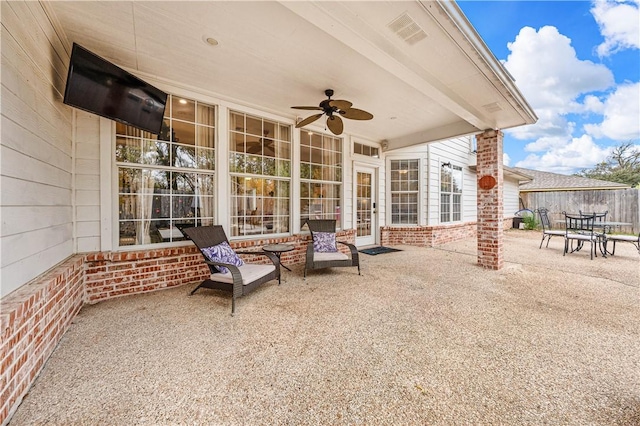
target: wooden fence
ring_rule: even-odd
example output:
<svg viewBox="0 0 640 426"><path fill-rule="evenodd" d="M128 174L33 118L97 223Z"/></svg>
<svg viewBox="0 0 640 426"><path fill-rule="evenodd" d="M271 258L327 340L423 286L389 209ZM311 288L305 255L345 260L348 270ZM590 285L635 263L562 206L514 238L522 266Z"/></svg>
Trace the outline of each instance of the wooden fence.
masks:
<svg viewBox="0 0 640 426"><path fill-rule="evenodd" d="M633 234L637 235L640 231L640 189L630 189L604 190L560 191L530 192L521 192L520 197L525 208L533 210L545 206L549 211L549 218L552 223L559 220L564 220L563 212L576 213L580 210L584 212L601 212L608 211L607 221L624 222L632 223L632 226L620 227L614 231Z"/></svg>

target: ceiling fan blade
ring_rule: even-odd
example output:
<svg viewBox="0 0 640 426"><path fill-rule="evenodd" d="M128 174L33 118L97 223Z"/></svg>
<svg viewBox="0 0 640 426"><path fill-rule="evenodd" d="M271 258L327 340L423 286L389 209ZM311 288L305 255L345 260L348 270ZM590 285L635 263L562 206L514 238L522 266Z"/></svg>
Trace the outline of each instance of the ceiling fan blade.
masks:
<svg viewBox="0 0 640 426"><path fill-rule="evenodd" d="M333 115L327 118L327 125L330 131L336 135L338 135L342 134L343 130L343 123L342 119L338 116Z"/></svg>
<svg viewBox="0 0 640 426"><path fill-rule="evenodd" d="M261 153L262 149L262 142L259 140L250 140L246 142L246 149L247 153L253 154L257 154Z"/></svg>
<svg viewBox="0 0 640 426"><path fill-rule="evenodd" d="M291 108L295 109L308 110L322 110L322 108L315 106L292 106Z"/></svg>
<svg viewBox="0 0 640 426"><path fill-rule="evenodd" d="M319 113L321 114L315 114L297 123L295 127L298 128L302 127L315 121L320 118L323 114L324 113Z"/></svg>
<svg viewBox="0 0 640 426"><path fill-rule="evenodd" d="M328 104L332 107L336 107L340 110L345 110L349 109L353 105L350 101L344 100L330 100Z"/></svg>
<svg viewBox="0 0 640 426"><path fill-rule="evenodd" d="M366 111L355 108L348 108L350 109L342 110L339 112L342 117L350 119L359 120L369 120L373 118L373 115Z"/></svg>

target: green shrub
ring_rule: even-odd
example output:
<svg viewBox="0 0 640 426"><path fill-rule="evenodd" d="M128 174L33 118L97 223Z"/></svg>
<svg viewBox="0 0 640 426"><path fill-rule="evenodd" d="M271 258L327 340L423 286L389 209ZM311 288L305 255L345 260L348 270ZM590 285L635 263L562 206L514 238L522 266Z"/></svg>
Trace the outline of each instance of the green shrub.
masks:
<svg viewBox="0 0 640 426"><path fill-rule="evenodd" d="M535 230L537 227L538 223L537 223L535 215L530 214L526 214L522 217L524 225L524 229L529 230Z"/></svg>

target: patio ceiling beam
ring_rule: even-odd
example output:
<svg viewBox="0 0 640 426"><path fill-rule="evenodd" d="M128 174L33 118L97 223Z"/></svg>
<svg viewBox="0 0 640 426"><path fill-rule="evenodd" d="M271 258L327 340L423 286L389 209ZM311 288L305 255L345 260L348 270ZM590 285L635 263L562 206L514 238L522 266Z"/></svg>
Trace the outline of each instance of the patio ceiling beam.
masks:
<svg viewBox="0 0 640 426"><path fill-rule="evenodd" d="M473 133L478 133L481 131L466 121L462 120L451 124L400 137L387 140L387 145L386 152L415 145L428 142L434 142L453 137L467 135Z"/></svg>

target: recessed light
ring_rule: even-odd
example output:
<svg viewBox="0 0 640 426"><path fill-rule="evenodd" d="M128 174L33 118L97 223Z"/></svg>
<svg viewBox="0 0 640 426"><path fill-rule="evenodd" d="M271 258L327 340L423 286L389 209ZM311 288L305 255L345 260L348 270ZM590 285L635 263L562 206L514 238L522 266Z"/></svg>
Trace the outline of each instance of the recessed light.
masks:
<svg viewBox="0 0 640 426"><path fill-rule="evenodd" d="M187 101L185 99L181 99L180 98L179 103L185 105L183 104L187 104Z"/></svg>
<svg viewBox="0 0 640 426"><path fill-rule="evenodd" d="M219 43L215 38L211 37L203 36L203 41L208 44L212 46L217 46Z"/></svg>

